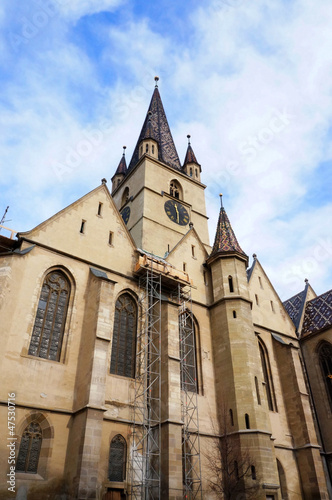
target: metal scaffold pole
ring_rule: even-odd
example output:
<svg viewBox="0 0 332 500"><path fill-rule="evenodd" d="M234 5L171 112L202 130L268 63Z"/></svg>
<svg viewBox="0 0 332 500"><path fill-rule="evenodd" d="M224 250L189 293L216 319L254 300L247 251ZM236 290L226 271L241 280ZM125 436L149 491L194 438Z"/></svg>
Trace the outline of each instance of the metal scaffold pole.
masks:
<svg viewBox="0 0 332 500"><path fill-rule="evenodd" d="M178 290L179 315L180 357L181 387L181 406L183 426L182 437L182 449L183 471L184 482L183 489L183 498L189 500L202 499L201 469L200 456L199 424L197 395L198 387L196 363L195 329L192 311L191 286L182 287L179 283Z"/></svg>
<svg viewBox="0 0 332 500"><path fill-rule="evenodd" d="M153 272L152 265L139 279L139 303L140 309L137 344L135 390L133 409L132 449L131 456L131 483L130 496L131 500L160 500L161 496L161 374L161 275Z"/></svg>

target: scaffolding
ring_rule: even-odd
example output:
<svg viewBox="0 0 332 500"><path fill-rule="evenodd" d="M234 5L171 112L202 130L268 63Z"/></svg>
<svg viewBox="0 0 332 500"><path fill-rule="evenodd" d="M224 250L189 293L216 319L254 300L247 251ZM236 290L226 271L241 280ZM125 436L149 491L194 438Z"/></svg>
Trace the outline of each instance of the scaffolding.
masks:
<svg viewBox="0 0 332 500"><path fill-rule="evenodd" d="M135 390L133 405L132 447L130 466L131 487L130 500L161 500L161 294L163 285L178 303L179 307L180 369L181 375L181 410L183 426L182 437L183 498L189 500L202 499L198 411L197 398L196 356L194 322L192 313L191 282L187 273L177 270L166 261L142 250L135 269L139 277L139 300L140 310L137 342Z"/></svg>
<svg viewBox="0 0 332 500"><path fill-rule="evenodd" d="M194 321L192 311L191 286L182 287L179 283L178 288L179 318L180 356L181 390L181 410L183 426L182 435L183 486L183 498L189 500L202 499L199 427L198 408L197 394L198 390L196 355L195 332Z"/></svg>
<svg viewBox="0 0 332 500"><path fill-rule="evenodd" d="M161 380L161 274L154 272L152 262L151 267L147 267L144 273L139 280L139 293L140 311L137 344L135 390L133 413L131 472L131 500L160 500L161 486Z"/></svg>

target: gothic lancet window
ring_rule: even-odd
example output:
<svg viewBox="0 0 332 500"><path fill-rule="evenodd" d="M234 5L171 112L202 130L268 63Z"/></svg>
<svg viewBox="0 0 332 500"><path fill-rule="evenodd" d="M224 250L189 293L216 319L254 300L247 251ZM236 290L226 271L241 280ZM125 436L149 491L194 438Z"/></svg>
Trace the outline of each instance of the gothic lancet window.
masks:
<svg viewBox="0 0 332 500"><path fill-rule="evenodd" d="M127 445L124 437L119 434L112 439L110 446L108 475L109 481L122 482L125 480L126 472L126 451Z"/></svg>
<svg viewBox="0 0 332 500"><path fill-rule="evenodd" d="M323 377L325 382L326 389L329 396L329 400L331 409L332 409L332 345L327 342L323 342L320 347L318 352L319 354L319 359Z"/></svg>
<svg viewBox="0 0 332 500"><path fill-rule="evenodd" d="M196 354L195 327L192 317L188 311L185 311L179 318L180 326L179 324L181 357L184 361L181 376L181 386L183 390L187 390L193 392L197 392L198 386L198 378Z"/></svg>
<svg viewBox="0 0 332 500"><path fill-rule="evenodd" d="M50 360L59 361L60 357L70 292L70 284L68 278L60 271L56 270L47 274L43 284L39 301L28 354Z"/></svg>
<svg viewBox="0 0 332 500"><path fill-rule="evenodd" d="M135 374L136 333L137 323L137 307L133 298L126 292L117 299L115 307L114 326L112 348L110 373L113 374L134 378Z"/></svg>
<svg viewBox="0 0 332 500"><path fill-rule="evenodd" d="M180 185L176 180L172 180L170 184L170 195L178 199L182 199L182 190Z"/></svg>
<svg viewBox="0 0 332 500"><path fill-rule="evenodd" d="M37 473L40 451L42 440L42 431L40 425L36 422L33 421L26 427L23 433L21 441L17 460L16 465L16 471L26 473Z"/></svg>
<svg viewBox="0 0 332 500"><path fill-rule="evenodd" d="M268 405L270 411L277 411L277 408L274 393L273 387L273 383L268 355L267 351L261 340L259 340L259 349L260 353L264 384Z"/></svg>

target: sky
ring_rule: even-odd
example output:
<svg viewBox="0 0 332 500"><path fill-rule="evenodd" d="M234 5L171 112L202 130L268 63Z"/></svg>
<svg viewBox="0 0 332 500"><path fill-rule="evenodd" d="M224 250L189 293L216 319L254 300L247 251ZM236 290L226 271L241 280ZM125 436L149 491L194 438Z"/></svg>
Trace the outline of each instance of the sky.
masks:
<svg viewBox="0 0 332 500"><path fill-rule="evenodd" d="M129 164L154 88L154 76L159 75L159 88L180 160L184 159L189 133L195 154L202 167L202 182L207 185L206 199L211 245L214 238L222 191L224 205L241 246L250 257L255 252L281 299L285 300L303 289L305 277L318 295L332 288L332 145L332 7L331 0L217 0L197 1L160 0L156 2L132 0L3 0L0 5L0 219L9 205L4 225L18 231L27 231L99 185L103 177L108 178L108 186L121 157L123 144L127 146L126 155Z"/></svg>

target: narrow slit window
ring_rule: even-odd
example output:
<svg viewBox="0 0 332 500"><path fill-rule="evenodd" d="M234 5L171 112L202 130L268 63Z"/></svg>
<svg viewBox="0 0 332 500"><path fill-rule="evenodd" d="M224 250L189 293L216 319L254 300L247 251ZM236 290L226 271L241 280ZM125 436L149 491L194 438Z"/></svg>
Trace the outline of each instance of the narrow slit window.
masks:
<svg viewBox="0 0 332 500"><path fill-rule="evenodd" d="M198 171L199 170L195 169L196 177L198 177Z"/></svg>
<svg viewBox="0 0 332 500"><path fill-rule="evenodd" d="M255 296L256 305L259 305L259 301L258 296L256 293Z"/></svg>
<svg viewBox="0 0 332 500"><path fill-rule="evenodd" d="M256 376L255 377L255 384L257 400L258 404L261 405L261 400L260 396L258 380Z"/></svg>
<svg viewBox="0 0 332 500"><path fill-rule="evenodd" d="M233 318L235 319L237 316L236 312L237 311L233 310Z"/></svg>
<svg viewBox="0 0 332 500"><path fill-rule="evenodd" d="M193 175L193 170L194 169L190 168L190 177L194 176Z"/></svg>
<svg viewBox="0 0 332 500"><path fill-rule="evenodd" d="M183 266L183 271L186 272L186 264L184 261Z"/></svg>
<svg viewBox="0 0 332 500"><path fill-rule="evenodd" d="M262 288L263 290L263 287L261 277L258 277L259 282L261 290Z"/></svg>
<svg viewBox="0 0 332 500"><path fill-rule="evenodd" d="M245 419L246 429L250 429L250 422L249 415L247 414L245 414Z"/></svg>
<svg viewBox="0 0 332 500"><path fill-rule="evenodd" d="M168 248L167 251L169 254L170 250L170 246L168 243L167 248Z"/></svg>
<svg viewBox="0 0 332 500"><path fill-rule="evenodd" d="M98 216L101 216L102 214L102 208L103 204L100 202L98 206L98 213L97 211Z"/></svg>
<svg viewBox="0 0 332 500"><path fill-rule="evenodd" d="M83 234L84 234L85 230L85 226L86 222L85 220L82 220L80 229L80 233Z"/></svg>
<svg viewBox="0 0 332 500"><path fill-rule="evenodd" d="M195 246L193 245L191 246L192 252L192 257L195 257Z"/></svg>
<svg viewBox="0 0 332 500"><path fill-rule="evenodd" d="M113 245L113 232L109 232L109 242L108 240L109 245Z"/></svg>
<svg viewBox="0 0 332 500"><path fill-rule="evenodd" d="M253 480L256 480L256 473L255 466L252 465L251 468L251 476Z"/></svg>
<svg viewBox="0 0 332 500"><path fill-rule="evenodd" d="M272 300L270 301L271 307L272 312L275 312L274 307L273 301Z"/></svg>
<svg viewBox="0 0 332 500"><path fill-rule="evenodd" d="M230 276L228 277L229 289L230 293L233 293L234 291L233 280L232 276Z"/></svg>
<svg viewBox="0 0 332 500"><path fill-rule="evenodd" d="M231 408L229 411L230 416L230 420L231 426L234 426L234 421L233 412Z"/></svg>
<svg viewBox="0 0 332 500"><path fill-rule="evenodd" d="M152 147L152 154L154 154L155 148L153 144Z"/></svg>
<svg viewBox="0 0 332 500"><path fill-rule="evenodd" d="M150 145L146 144L146 153L150 152L149 151L149 146Z"/></svg>
<svg viewBox="0 0 332 500"><path fill-rule="evenodd" d="M206 271L203 271L203 277L205 286L209 285L208 284L207 278L207 274Z"/></svg>

